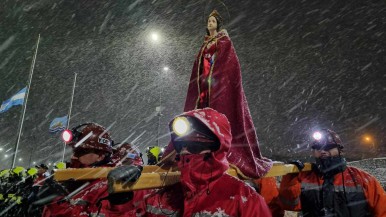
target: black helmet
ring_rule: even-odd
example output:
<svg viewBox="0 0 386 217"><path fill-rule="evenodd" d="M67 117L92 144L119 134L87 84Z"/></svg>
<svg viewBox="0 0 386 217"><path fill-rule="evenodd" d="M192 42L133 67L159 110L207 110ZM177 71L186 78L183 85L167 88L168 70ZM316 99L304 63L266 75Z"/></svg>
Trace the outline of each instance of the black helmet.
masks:
<svg viewBox="0 0 386 217"><path fill-rule="evenodd" d="M329 129L322 129L313 133L311 141L311 147L312 149L321 150L328 150L334 148L343 149L343 144L338 134L335 132Z"/></svg>

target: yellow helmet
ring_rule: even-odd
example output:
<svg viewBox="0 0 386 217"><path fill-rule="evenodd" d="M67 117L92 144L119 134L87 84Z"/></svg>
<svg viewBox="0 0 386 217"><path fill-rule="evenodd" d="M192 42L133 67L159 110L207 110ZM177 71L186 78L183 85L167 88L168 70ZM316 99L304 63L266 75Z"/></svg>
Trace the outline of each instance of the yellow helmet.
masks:
<svg viewBox="0 0 386 217"><path fill-rule="evenodd" d="M151 154L156 158L156 159L158 163L159 154L162 152L160 147L158 146L154 146L152 147L148 147L146 151L148 155Z"/></svg>
<svg viewBox="0 0 386 217"><path fill-rule="evenodd" d="M0 177L8 177L9 175L9 173L10 169L5 169L0 172Z"/></svg>
<svg viewBox="0 0 386 217"><path fill-rule="evenodd" d="M19 166L17 167L15 167L12 171L14 174L19 175L23 175L24 177L25 173L25 169L23 167Z"/></svg>
<svg viewBox="0 0 386 217"><path fill-rule="evenodd" d="M59 162L55 163L54 167L56 168L54 169L66 169L66 163L62 162Z"/></svg>
<svg viewBox="0 0 386 217"><path fill-rule="evenodd" d="M27 170L27 174L30 176L33 176L37 174L38 173L38 169L35 167L33 167Z"/></svg>

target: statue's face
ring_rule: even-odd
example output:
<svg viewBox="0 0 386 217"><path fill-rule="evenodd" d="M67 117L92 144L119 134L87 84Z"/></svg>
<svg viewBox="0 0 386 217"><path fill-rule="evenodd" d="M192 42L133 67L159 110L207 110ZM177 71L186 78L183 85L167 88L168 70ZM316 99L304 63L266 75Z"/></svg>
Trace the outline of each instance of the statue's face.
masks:
<svg viewBox="0 0 386 217"><path fill-rule="evenodd" d="M210 16L212 17L209 17L207 25L207 29L210 31L217 30L217 21L215 17L214 16Z"/></svg>

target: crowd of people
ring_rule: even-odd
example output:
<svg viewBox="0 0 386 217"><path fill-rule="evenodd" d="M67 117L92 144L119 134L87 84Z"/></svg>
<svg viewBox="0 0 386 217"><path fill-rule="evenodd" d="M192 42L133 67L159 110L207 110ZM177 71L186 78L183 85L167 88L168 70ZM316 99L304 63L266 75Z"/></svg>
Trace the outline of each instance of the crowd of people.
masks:
<svg viewBox="0 0 386 217"><path fill-rule="evenodd" d="M118 181L135 183L141 175L143 164L141 154L138 149L128 143L114 144L109 132L102 126L95 123L87 123L72 128L73 139L68 144L73 150L70 162L55 164L55 169L73 168L114 167L105 178L83 181L68 180L60 183L53 179L47 166L42 164L26 170L22 166L0 172L1 184L1 216L284 216L284 210L301 211L304 216L386 216L386 194L377 180L369 174L356 168L347 166L343 153L344 145L338 135L329 129L321 130L310 143L315 160L312 170L283 176L280 187L278 187L275 177L243 180L226 174L230 165L226 157L231 145L232 137L230 125L226 116L210 108L191 110L177 116L170 123L171 144L176 153L175 158L178 169L181 173L180 182L165 188L116 193L108 192L108 185ZM147 149L147 156L156 153L158 162L160 153L156 151L150 152L154 147ZM301 170L304 164L298 160L293 162ZM152 159L148 164L154 164Z"/></svg>

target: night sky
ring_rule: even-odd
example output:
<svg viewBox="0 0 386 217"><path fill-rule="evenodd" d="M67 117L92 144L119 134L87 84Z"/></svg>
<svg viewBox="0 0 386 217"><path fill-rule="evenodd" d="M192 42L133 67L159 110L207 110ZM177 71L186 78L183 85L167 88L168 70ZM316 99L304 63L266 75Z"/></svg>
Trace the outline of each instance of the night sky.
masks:
<svg viewBox="0 0 386 217"><path fill-rule="evenodd" d="M68 113L74 76L78 72L70 127L86 122L96 122L110 129L114 141L119 142L125 140L139 146L141 150L157 144L158 118L156 108L161 102L162 110L160 130L160 144L167 145L169 138L167 124L176 115L182 112L192 66L205 34L206 18L213 9L217 9L225 20L225 26L235 47L241 65L244 87L263 155L276 160L306 159L311 154L306 144L311 132L318 128L330 128L339 133L345 143L348 160L386 156L386 50L386 1L327 1L323 0L283 1L239 1L131 0L104 1L100 0L43 0L34 2L23 0L1 0L0 5L0 102L6 100L26 85L38 35L41 36L19 149L17 165L28 167L34 163L56 162L61 159L63 146L58 134L50 134L48 128L51 121ZM16 106L0 115L0 169L10 167L16 141L22 107ZM159 37L157 43L151 40L152 33L157 33ZM163 67L168 67L170 71L164 72ZM365 141L364 136L369 136L370 141Z"/></svg>

